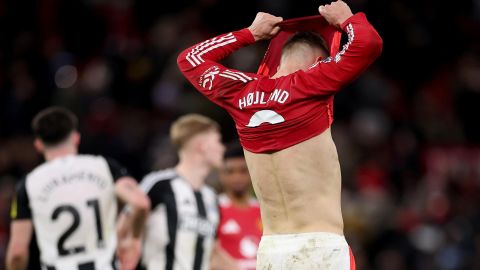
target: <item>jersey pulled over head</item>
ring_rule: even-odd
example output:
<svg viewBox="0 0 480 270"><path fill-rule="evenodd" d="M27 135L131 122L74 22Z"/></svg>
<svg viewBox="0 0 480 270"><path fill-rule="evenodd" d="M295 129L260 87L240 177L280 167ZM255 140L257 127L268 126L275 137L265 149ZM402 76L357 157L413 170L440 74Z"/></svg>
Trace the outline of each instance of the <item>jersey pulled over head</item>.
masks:
<svg viewBox="0 0 480 270"><path fill-rule="evenodd" d="M295 55L300 55L299 60L302 60L301 53L313 53L315 57L311 56L300 61L301 66L296 69L304 69L315 62L320 57L324 58L331 55L335 55L339 51L341 34L336 28L328 24L322 16L318 15L316 16L302 17L283 21L279 25L281 29L277 36L271 40L267 51L260 65L257 73L261 75L272 76L276 73L281 63L284 64L285 57L287 52L296 51L291 49L303 49ZM307 52L306 49L319 49Z"/></svg>
<svg viewBox="0 0 480 270"><path fill-rule="evenodd" d="M292 73L298 70L306 70L311 65L315 63L320 58L325 58L329 56L328 48L324 39L319 35L313 32L297 32L288 39L284 45L281 52L281 58L278 70L284 69L287 73Z"/></svg>

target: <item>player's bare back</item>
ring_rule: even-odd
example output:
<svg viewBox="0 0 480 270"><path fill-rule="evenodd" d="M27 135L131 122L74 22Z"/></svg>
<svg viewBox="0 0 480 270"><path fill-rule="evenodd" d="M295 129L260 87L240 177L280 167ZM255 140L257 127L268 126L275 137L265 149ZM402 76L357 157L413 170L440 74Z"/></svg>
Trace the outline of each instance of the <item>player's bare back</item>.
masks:
<svg viewBox="0 0 480 270"><path fill-rule="evenodd" d="M271 154L253 153L245 150L245 155L255 191L260 202L264 229L264 234L278 234L322 231L343 234L343 225L340 202L341 180L340 167L336 148L331 135L330 129L326 129L323 133L303 142Z"/></svg>

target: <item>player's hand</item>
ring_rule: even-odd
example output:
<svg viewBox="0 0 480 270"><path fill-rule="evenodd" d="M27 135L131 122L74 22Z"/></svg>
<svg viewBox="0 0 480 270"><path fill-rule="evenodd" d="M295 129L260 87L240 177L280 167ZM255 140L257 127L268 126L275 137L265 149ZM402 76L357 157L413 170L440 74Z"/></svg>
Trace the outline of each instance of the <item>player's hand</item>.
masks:
<svg viewBox="0 0 480 270"><path fill-rule="evenodd" d="M251 26L248 27L255 39L255 41L262 40L270 39L276 35L280 30L279 23L283 21L283 17L278 17L267 13L259 12L256 16Z"/></svg>
<svg viewBox="0 0 480 270"><path fill-rule="evenodd" d="M129 236L123 239L119 239L117 250L117 257L119 261L121 270L134 270L139 262L141 255L141 245L142 247L141 239Z"/></svg>
<svg viewBox="0 0 480 270"><path fill-rule="evenodd" d="M328 23L336 27L340 27L345 21L353 15L351 10L348 5L344 2L340 0L337 1L327 5L323 5L319 6L319 13L326 19Z"/></svg>

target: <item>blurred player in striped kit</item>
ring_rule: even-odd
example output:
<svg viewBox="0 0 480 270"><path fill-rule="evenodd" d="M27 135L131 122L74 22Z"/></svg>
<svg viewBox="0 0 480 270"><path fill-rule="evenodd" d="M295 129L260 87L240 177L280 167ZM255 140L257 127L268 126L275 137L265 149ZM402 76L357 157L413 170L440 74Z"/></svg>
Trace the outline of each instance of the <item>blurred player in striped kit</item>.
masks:
<svg viewBox="0 0 480 270"><path fill-rule="evenodd" d="M236 264L216 243L216 235L219 218L219 213L217 197L212 188L208 187L205 183L206 178L213 169L218 169L222 164L225 148L221 141L220 126L214 121L204 116L196 114L190 114L181 117L172 124L170 132L171 140L178 150L179 162L174 168L152 172L144 177L141 183L141 187L147 194L151 202L151 213L146 224L141 253L139 240L129 240L129 236L125 234L121 241L127 241L131 246L120 245L121 254L131 260L133 265L142 253L141 263L144 268L150 270L209 270L211 260L216 265L220 265L222 270L236 270ZM127 210L122 216L120 224L120 231L124 231L129 222L129 214Z"/></svg>
<svg viewBox="0 0 480 270"><path fill-rule="evenodd" d="M138 188L135 179L129 176L128 171L113 160L98 156L78 154L77 151L80 140L80 135L77 130L77 118L68 110L56 106L40 112L33 121L36 149L44 155L46 161L28 174L18 187L16 197L12 206L11 238L8 246L7 263L7 270L26 269L29 257L28 248L34 230L39 245L42 268L46 270L65 269L92 270L107 270L116 269L114 255L117 242L115 227L117 215L117 198L126 203L132 208L132 234L139 236L149 209L148 197Z"/></svg>

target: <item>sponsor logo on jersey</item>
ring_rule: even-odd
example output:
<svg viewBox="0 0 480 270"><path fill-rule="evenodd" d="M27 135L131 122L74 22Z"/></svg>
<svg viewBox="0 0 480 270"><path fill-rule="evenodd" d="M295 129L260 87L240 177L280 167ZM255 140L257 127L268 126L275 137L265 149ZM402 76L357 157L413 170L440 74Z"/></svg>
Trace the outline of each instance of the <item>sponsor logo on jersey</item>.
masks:
<svg viewBox="0 0 480 270"><path fill-rule="evenodd" d="M213 66L208 69L200 76L199 81L199 85L204 88L210 90L211 90L213 86L213 82L218 74L220 73L219 68L220 67L214 66Z"/></svg>
<svg viewBox="0 0 480 270"><path fill-rule="evenodd" d="M223 234L236 234L240 233L241 229L237 222L235 220L231 219L227 220L223 226L222 226L221 230Z"/></svg>
<svg viewBox="0 0 480 270"><path fill-rule="evenodd" d="M179 227L180 229L194 232L206 237L213 237L215 234L215 229L216 231L214 224L210 221L206 219L196 216L181 216L179 220Z"/></svg>
<svg viewBox="0 0 480 270"><path fill-rule="evenodd" d="M240 242L240 253L246 258L254 258L257 254L258 247L259 243L259 239L255 237L251 236L245 236Z"/></svg>

